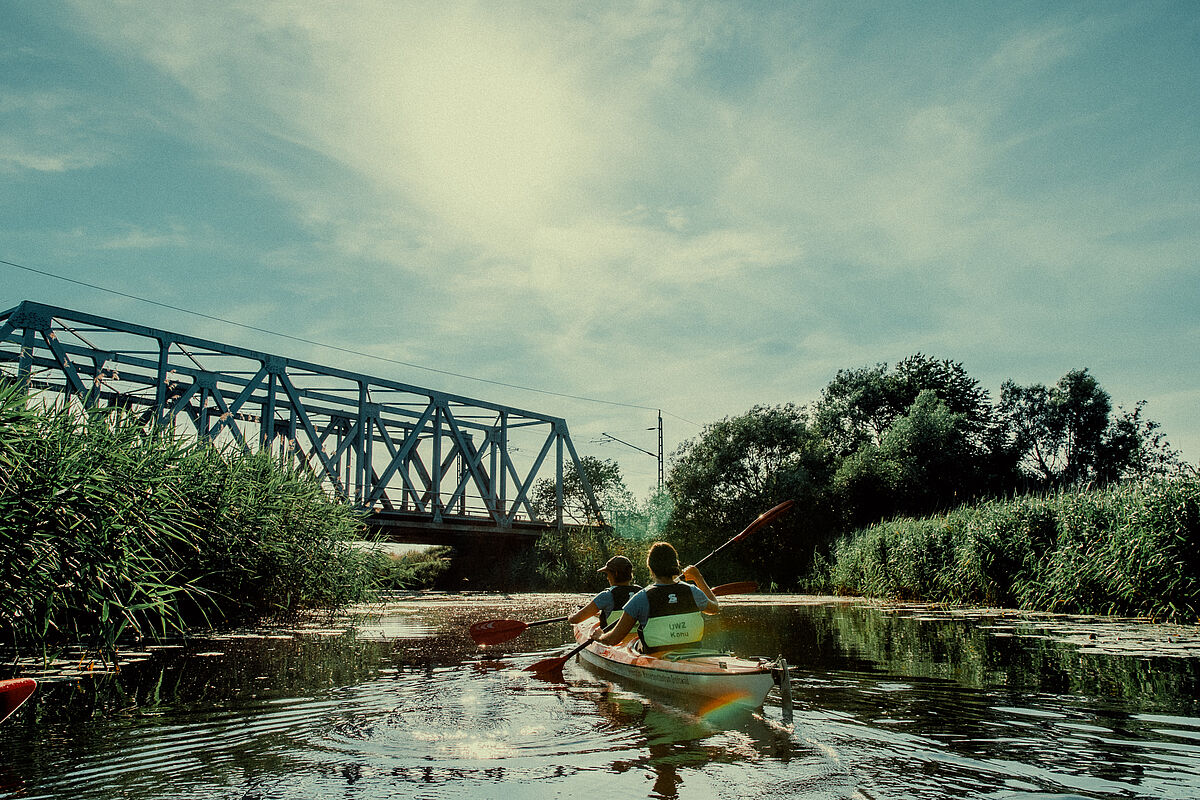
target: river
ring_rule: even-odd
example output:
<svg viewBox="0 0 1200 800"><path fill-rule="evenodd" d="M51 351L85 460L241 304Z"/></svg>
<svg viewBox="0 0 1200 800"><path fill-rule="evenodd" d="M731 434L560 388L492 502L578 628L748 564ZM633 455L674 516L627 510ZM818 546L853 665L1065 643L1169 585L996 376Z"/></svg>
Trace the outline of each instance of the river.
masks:
<svg viewBox="0 0 1200 800"><path fill-rule="evenodd" d="M794 716L787 722L775 689L760 711L709 714L611 682L572 661L559 679L539 679L520 667L563 651L570 638L565 624L539 626L502 645L479 649L465 633L470 623L495 616L529 620L570 612L587 598L579 595L422 594L402 597L352 618L316 621L298 627L247 630L123 654L118 672L70 654L41 672L26 664L20 672L43 680L34 699L0 727L0 798L224 798L250 800L305 798L728 798L1200 798L1200 628L1111 619L887 606L825 598L763 596L723 598L724 614L709 640L743 655L784 656L793 667Z"/></svg>

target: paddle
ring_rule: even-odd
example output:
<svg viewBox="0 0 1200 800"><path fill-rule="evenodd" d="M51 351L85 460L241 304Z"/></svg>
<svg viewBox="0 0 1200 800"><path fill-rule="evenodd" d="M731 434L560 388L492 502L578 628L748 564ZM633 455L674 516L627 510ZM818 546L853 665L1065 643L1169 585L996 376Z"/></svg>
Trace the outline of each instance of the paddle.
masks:
<svg viewBox="0 0 1200 800"><path fill-rule="evenodd" d="M762 513L741 532L715 549L699 561L695 562L695 566L699 566L725 548L742 540L761 527L773 521L791 509L795 504L795 500L787 500Z"/></svg>
<svg viewBox="0 0 1200 800"><path fill-rule="evenodd" d="M512 639L524 632L527 628L541 625L568 621L568 617L564 616L527 622L507 619L488 620L473 624L468 631L477 644L483 645L498 644ZM718 596L752 593L757 591L758 583L751 581L744 581L719 585L713 588L714 594Z"/></svg>
<svg viewBox="0 0 1200 800"><path fill-rule="evenodd" d="M777 518L787 511L796 503L792 500L788 500L761 514L741 532L714 550L694 565L698 566L728 546L743 539L753 532ZM551 673L556 672L564 666L566 662L579 653L590 644L592 640L587 640L573 648L562 656L543 659L523 669L535 673ZM605 629L606 633L613 625Z"/></svg>
<svg viewBox="0 0 1200 800"><path fill-rule="evenodd" d="M470 627L469 632L473 640L478 644L483 645L498 644L512 639L524 632L528 628L540 625L567 621L567 617L564 616L528 622L506 619L489 620L476 623Z"/></svg>

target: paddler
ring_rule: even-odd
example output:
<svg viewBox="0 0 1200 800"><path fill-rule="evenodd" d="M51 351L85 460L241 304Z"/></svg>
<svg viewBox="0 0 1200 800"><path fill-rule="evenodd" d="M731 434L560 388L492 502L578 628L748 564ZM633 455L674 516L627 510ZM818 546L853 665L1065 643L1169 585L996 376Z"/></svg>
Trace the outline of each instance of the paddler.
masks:
<svg viewBox="0 0 1200 800"><path fill-rule="evenodd" d="M577 624L595 615L599 615L601 628L606 627L620 618L622 608L633 595L640 591L642 587L633 583L633 566L631 561L623 555L617 555L609 559L604 566L596 571L606 575L609 587L597 594L588 604L567 618L570 624Z"/></svg>
<svg viewBox="0 0 1200 800"><path fill-rule="evenodd" d="M702 615L720 613L718 600L695 565L680 569L676 548L666 542L656 542L651 546L647 558L647 565L655 583L633 595L624 606L623 614L611 631L594 638L602 644L613 645L620 643L637 624L642 652L659 653L698 643L703 638L704 624ZM679 582L679 575L689 582Z"/></svg>

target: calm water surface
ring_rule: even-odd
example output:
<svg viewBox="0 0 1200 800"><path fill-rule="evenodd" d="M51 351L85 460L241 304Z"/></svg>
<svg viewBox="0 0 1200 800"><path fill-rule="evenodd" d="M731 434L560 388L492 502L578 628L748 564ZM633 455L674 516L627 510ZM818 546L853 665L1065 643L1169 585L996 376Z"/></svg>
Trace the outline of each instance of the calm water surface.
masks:
<svg viewBox="0 0 1200 800"><path fill-rule="evenodd" d="M469 623L494 616L530 620L573 611L586 597L435 595L401 600L354 624L246 632L132 654L118 674L90 672L75 659L57 666L32 702L0 728L0 798L549 798L589 796L631 798L1200 798L1200 630L1121 621L883 608L803 598L730 598L713 642L744 655L784 655L794 668L795 715L787 725L774 690L760 713L710 714L617 685L571 662L558 682L538 679L520 668L561 650L570 637L565 625L538 626L505 645L481 650L465 634Z"/></svg>

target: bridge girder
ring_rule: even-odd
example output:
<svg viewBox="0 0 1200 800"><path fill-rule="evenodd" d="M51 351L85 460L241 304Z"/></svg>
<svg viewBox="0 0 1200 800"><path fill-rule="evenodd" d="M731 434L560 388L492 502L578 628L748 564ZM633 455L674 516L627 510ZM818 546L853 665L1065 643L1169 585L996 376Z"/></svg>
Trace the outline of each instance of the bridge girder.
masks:
<svg viewBox="0 0 1200 800"><path fill-rule="evenodd" d="M0 369L15 364L14 377L36 389L58 392L85 405L121 405L140 412L146 422L185 428L212 442L233 442L245 449L263 448L308 465L331 492L368 511L424 514L435 526L450 518L485 520L500 530L523 521L564 525L563 472L568 463L578 470L593 520L604 522L564 419L540 413L30 301L0 313ZM552 452L556 494L555 520L538 519L530 495Z"/></svg>

